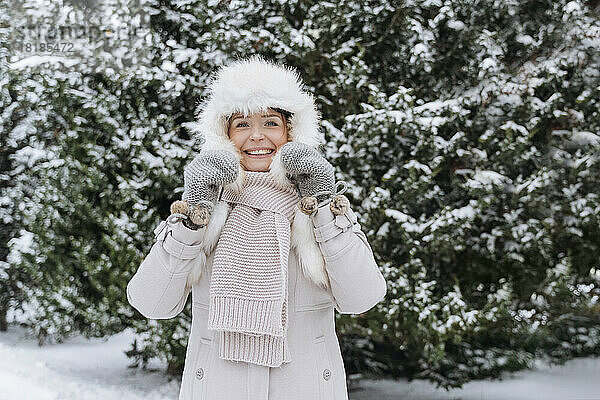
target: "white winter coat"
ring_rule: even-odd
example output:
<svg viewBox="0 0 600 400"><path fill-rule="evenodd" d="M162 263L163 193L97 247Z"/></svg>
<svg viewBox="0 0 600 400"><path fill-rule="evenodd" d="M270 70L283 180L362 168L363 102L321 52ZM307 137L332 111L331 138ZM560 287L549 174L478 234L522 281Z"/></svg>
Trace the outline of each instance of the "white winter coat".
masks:
<svg viewBox="0 0 600 400"><path fill-rule="evenodd" d="M289 286L289 317L288 340L292 361L276 368L225 360L218 358L219 338L218 332L207 329L209 289L213 252L205 256L202 252L203 230L195 231L186 228L181 222L171 223L164 221L155 230L156 242L127 286L127 296L131 305L147 318L160 319L174 318L184 307L191 290L192 296L192 326L188 344L179 400L344 400L348 398L345 372L334 323L334 309L341 313L356 314L369 310L383 298L386 292L386 283L375 261L370 247L353 211L337 217L325 205L311 218L316 240L322 253L329 282L327 289L317 285L305 275L299 265L296 248L290 251L288 268ZM201 277L190 289L185 285L189 274L200 259L205 263Z"/></svg>

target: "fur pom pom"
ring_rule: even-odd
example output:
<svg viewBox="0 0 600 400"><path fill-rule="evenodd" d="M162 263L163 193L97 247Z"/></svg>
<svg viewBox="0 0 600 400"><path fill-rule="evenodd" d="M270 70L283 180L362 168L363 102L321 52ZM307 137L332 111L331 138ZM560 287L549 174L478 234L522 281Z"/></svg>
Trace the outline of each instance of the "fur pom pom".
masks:
<svg viewBox="0 0 600 400"><path fill-rule="evenodd" d="M209 221L211 217L212 208L204 204L198 204L190 208L192 208L189 214L189 218L193 223L202 227L206 225Z"/></svg>
<svg viewBox="0 0 600 400"><path fill-rule="evenodd" d="M189 207L187 201L181 200L176 200L171 204L170 209L170 213L173 214L178 213L186 215L188 215L189 211Z"/></svg>
<svg viewBox="0 0 600 400"><path fill-rule="evenodd" d="M341 215L345 214L348 210L350 206L349 200L342 194L334 196L329 205L331 212L335 215Z"/></svg>
<svg viewBox="0 0 600 400"><path fill-rule="evenodd" d="M318 208L318 202L316 198L312 196L306 196L308 197L304 197L299 201L298 206L301 211L306 215L310 215L316 212Z"/></svg>

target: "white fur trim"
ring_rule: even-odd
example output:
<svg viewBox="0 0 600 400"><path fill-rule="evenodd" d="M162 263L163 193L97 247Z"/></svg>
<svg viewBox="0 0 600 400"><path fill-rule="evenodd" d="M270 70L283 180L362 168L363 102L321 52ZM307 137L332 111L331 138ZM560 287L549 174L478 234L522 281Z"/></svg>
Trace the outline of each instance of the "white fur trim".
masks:
<svg viewBox="0 0 600 400"><path fill-rule="evenodd" d="M186 282L186 288L190 288L197 283L200 279L206 263L206 254L201 251L194 261L193 267L187 277Z"/></svg>
<svg viewBox="0 0 600 400"><path fill-rule="evenodd" d="M289 180L286 175L286 171L281 160L281 155L279 151L272 157L270 165L269 170L275 179L279 184L286 185L290 185L292 184Z"/></svg>
<svg viewBox="0 0 600 400"><path fill-rule="evenodd" d="M224 201L219 201L215 206L209 222L206 227L207 230L202 245L204 252L208 255L213 251L220 236L223 227L229 214L230 208L229 204Z"/></svg>
<svg viewBox="0 0 600 400"><path fill-rule="evenodd" d="M329 278L325 266L325 262L321 251L314 237L312 221L309 216L297 209L293 220L291 231L291 244L296 250L301 268L304 275L318 285L325 288L329 287Z"/></svg>
<svg viewBox="0 0 600 400"><path fill-rule="evenodd" d="M236 193L240 193L243 187L243 183L245 178L245 171L240 164L237 177L235 181L225 186L229 189Z"/></svg>
<svg viewBox="0 0 600 400"><path fill-rule="evenodd" d="M228 215L230 207L227 202L217 202L214 209L208 224L203 228L199 229L206 229L201 245L201 252L196 259L191 271L188 275L186 282L186 286L189 288L198 283L205 267L207 255L211 254L215 247Z"/></svg>

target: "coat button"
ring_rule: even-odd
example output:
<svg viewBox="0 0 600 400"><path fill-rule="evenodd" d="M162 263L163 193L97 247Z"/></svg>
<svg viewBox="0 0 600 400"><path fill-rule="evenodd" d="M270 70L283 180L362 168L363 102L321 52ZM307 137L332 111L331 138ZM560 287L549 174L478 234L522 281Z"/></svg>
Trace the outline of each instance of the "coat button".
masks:
<svg viewBox="0 0 600 400"><path fill-rule="evenodd" d="M196 374L196 378L199 380L203 379L204 375L204 371L203 368L199 368L198 370L197 368Z"/></svg>
<svg viewBox="0 0 600 400"><path fill-rule="evenodd" d="M324 369L323 372L323 377L325 381L326 379L326 381L330 379L331 375L331 371L328 369Z"/></svg>

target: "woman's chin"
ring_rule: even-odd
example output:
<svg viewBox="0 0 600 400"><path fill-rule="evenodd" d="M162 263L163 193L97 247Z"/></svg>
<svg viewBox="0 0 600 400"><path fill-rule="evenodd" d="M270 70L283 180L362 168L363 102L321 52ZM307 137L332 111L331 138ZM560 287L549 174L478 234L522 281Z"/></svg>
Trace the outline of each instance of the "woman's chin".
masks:
<svg viewBox="0 0 600 400"><path fill-rule="evenodd" d="M269 171L272 157L266 157L264 158L255 158L253 159L243 158L242 163L243 168L248 171L259 172L264 172Z"/></svg>

